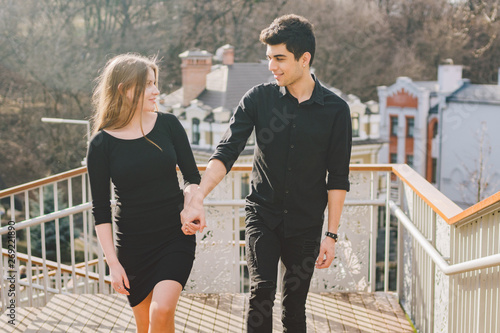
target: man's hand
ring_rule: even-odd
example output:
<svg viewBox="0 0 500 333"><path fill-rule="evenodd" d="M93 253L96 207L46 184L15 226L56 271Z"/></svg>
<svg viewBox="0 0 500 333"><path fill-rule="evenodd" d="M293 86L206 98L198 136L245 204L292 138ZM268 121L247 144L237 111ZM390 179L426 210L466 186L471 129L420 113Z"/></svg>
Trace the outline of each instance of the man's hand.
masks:
<svg viewBox="0 0 500 333"><path fill-rule="evenodd" d="M206 226L205 213L203 205L203 197L202 193L197 190L193 190L190 194L186 193L185 197L184 208L180 214L182 226L182 230L186 235L190 235L196 233L197 231L202 232Z"/></svg>
<svg viewBox="0 0 500 333"><path fill-rule="evenodd" d="M318 257L316 261L316 268L321 269L328 268L331 264L333 260L335 257L335 249L336 241L333 239L329 237L325 237L321 243L320 247L320 251Z"/></svg>

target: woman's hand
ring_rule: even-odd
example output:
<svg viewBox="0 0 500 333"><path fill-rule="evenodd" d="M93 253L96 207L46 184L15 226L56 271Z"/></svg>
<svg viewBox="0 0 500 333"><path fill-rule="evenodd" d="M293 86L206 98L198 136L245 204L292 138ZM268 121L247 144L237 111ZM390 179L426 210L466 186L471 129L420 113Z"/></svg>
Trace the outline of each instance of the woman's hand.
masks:
<svg viewBox="0 0 500 333"><path fill-rule="evenodd" d="M126 295L130 295L127 289L130 289L129 281L125 271L123 267L120 263L115 263L117 264L108 265L110 270L111 282L113 287L118 293Z"/></svg>
<svg viewBox="0 0 500 333"><path fill-rule="evenodd" d="M185 235L192 235L196 233L196 232L200 230L200 225L199 221L195 220L195 221L183 223L182 226L182 230Z"/></svg>

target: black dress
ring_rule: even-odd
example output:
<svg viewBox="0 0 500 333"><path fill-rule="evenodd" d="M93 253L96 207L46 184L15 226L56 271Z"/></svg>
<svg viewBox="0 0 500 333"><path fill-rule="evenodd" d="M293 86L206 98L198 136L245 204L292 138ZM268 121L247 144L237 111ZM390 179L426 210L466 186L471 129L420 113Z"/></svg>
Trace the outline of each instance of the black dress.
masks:
<svg viewBox="0 0 500 333"><path fill-rule="evenodd" d="M90 142L87 158L87 163L93 201L93 213L96 225L104 223L111 223L110 192L110 179L114 185L117 203L116 216L117 251L118 259L126 271L130 284L128 300L132 308L144 300L158 282L165 280L176 280L184 287L190 273L194 258L196 242L194 235L186 236L181 232L180 212L183 207L183 193L179 186L176 169L178 164L186 185L200 183L200 176L184 129L175 115L159 113L153 129L147 135L160 149L144 138L127 140L117 138L104 131L98 132Z"/></svg>

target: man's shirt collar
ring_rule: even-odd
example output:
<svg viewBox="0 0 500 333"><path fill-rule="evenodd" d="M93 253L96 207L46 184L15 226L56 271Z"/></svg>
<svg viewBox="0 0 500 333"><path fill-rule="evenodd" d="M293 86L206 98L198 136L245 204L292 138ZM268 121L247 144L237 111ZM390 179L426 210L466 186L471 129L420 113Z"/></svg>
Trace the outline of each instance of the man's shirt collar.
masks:
<svg viewBox="0 0 500 333"><path fill-rule="evenodd" d="M321 105L324 105L324 99L323 88L321 84L317 78L314 74L311 74L311 75L315 82L315 86L312 94L310 99L305 103L310 105L313 101ZM288 94L290 94L289 93L285 86L280 86L282 87L279 87L280 96L279 97L281 98Z"/></svg>

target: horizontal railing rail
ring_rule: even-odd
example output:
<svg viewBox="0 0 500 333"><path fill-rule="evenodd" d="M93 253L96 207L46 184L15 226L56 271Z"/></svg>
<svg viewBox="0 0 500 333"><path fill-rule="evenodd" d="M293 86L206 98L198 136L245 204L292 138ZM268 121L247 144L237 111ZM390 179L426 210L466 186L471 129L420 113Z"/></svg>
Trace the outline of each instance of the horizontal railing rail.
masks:
<svg viewBox="0 0 500 333"><path fill-rule="evenodd" d="M327 290L353 290L374 291L381 288L388 292L391 271L397 273L397 292L405 309L419 330L438 332L479 332L472 327L480 327L485 331L492 330L485 318L475 321L479 314L499 312L500 296L491 281L500 279L500 225L497 212L500 208L500 192L464 210L459 207L407 165L382 164L378 165L351 165L351 191L347 196L340 233L333 270L322 270L310 286ZM110 285L110 277L106 276L105 261L93 229L87 170L83 167L1 191L0 198L4 204L8 202L3 219L10 215L10 221L15 221L15 231L25 237L18 245L27 247L27 254L16 252L19 262L25 263L28 269L27 278L17 281L17 286L25 287L21 299L31 307L35 299L37 306L43 305L51 294L74 292L114 292ZM243 186L247 186L252 167L248 165L236 165L205 202L207 214L211 218L209 231L197 236L199 249L208 253L204 260L200 258L193 269L190 290L204 292L212 290L210 284L226 287L231 291L248 289L244 241L240 240L245 206ZM71 264L61 262L60 228L69 226L71 230ZM44 227L55 223L57 260L48 260ZM453 311L464 311L474 306L472 299L480 303L485 297L491 309L471 310L466 326ZM41 228L42 258L31 254L31 234L35 228ZM0 272L6 272L10 253L3 248ZM383 264L376 260L378 242L383 242ZM0 300L3 307L7 300L4 280L0 287ZM75 254L77 247L83 247L84 262L77 262ZM10 234L11 226L0 227L0 236ZM202 269L216 270L209 279L203 274ZM74 233L75 222L82 232L78 240ZM381 276L382 285L375 284L377 274ZM396 248L391 250L394 237L398 237ZM215 269L202 262L220 265ZM207 167L203 165L198 167L202 173ZM391 259L394 249L398 259ZM78 202L73 204L73 191ZM31 207L31 203L38 203L39 207ZM18 204L23 197L25 204ZM470 256L466 248L472 248ZM214 284L211 279L220 279Z"/></svg>
<svg viewBox="0 0 500 333"><path fill-rule="evenodd" d="M445 275L452 275L483 269L500 265L500 253L456 264L450 265L438 251L416 227L403 211L391 200L390 205L391 210L412 236L422 247L426 253L430 256L433 261Z"/></svg>
<svg viewBox="0 0 500 333"><path fill-rule="evenodd" d="M67 208L47 214L43 215L30 219L21 221L16 224L16 231L22 230L28 228L36 226L46 222L55 221L53 220L59 219L82 212L89 211L92 207L92 203L85 203L76 206ZM0 228L0 235L6 235L10 230L8 225L4 227Z"/></svg>
<svg viewBox="0 0 500 333"><path fill-rule="evenodd" d="M399 178L413 189L427 204L447 222L451 224L461 221L475 215L479 212L495 203L500 201L500 191L478 203L464 210L454 203L421 177L406 164L354 164L349 166L351 171L385 171L395 173ZM87 173L87 167L81 167L76 169L58 174L0 191L0 199L13 195L17 195L25 191L30 190L58 181ZM252 165L234 165L231 171L252 171ZM198 165L199 171L205 171L207 165Z"/></svg>

